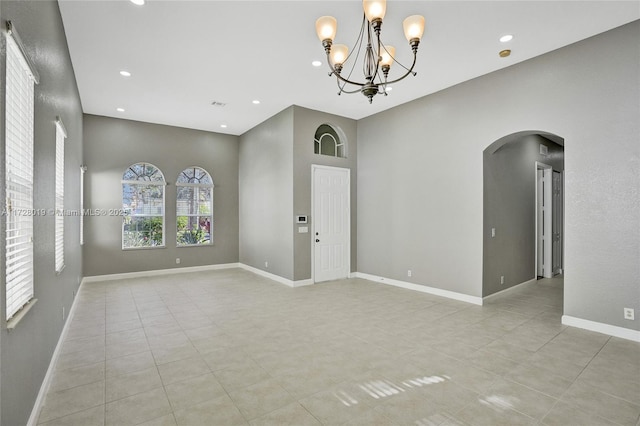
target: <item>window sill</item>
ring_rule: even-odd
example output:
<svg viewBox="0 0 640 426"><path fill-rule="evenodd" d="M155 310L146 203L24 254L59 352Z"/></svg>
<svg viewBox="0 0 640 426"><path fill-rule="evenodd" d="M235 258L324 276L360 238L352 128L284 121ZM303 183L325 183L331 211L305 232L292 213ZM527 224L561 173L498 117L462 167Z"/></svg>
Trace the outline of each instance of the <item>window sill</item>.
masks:
<svg viewBox="0 0 640 426"><path fill-rule="evenodd" d="M167 247L164 245L160 246L156 246L144 247L123 247L122 249L123 251L138 250L147 250L160 249L164 249Z"/></svg>
<svg viewBox="0 0 640 426"><path fill-rule="evenodd" d="M208 243L204 244L188 244L178 245L175 247L179 248L183 248L202 247L209 247L213 246L213 243Z"/></svg>
<svg viewBox="0 0 640 426"><path fill-rule="evenodd" d="M7 330L12 330L16 328L17 325L20 321L31 309L36 303L38 299L33 298L14 315L11 319L7 321L6 326Z"/></svg>

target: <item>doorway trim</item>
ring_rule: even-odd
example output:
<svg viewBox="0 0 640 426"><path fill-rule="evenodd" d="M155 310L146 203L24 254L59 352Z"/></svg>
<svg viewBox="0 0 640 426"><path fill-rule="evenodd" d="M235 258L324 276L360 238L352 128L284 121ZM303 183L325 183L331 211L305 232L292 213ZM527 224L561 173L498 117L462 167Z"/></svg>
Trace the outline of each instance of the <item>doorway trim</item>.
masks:
<svg viewBox="0 0 640 426"><path fill-rule="evenodd" d="M314 284L316 283L316 252L316 246L315 242L316 238L316 230L317 218L315 214L315 192L316 186L315 175L316 170L323 170L346 171L347 175L347 184L348 188L347 193L347 225L346 229L347 237L347 248L345 252L345 260L347 272L347 278L351 278L351 192L351 169L339 167L311 164L311 236L310 240L311 248L311 279Z"/></svg>

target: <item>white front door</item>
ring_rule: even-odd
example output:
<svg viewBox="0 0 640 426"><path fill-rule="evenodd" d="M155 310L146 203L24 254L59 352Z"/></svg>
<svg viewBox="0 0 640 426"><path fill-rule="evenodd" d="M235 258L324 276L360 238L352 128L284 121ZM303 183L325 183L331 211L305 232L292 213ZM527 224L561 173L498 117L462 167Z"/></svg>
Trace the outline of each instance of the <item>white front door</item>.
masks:
<svg viewBox="0 0 640 426"><path fill-rule="evenodd" d="M348 278L350 266L350 169L312 165L313 215L312 219L313 229L314 282L318 282L344 278Z"/></svg>

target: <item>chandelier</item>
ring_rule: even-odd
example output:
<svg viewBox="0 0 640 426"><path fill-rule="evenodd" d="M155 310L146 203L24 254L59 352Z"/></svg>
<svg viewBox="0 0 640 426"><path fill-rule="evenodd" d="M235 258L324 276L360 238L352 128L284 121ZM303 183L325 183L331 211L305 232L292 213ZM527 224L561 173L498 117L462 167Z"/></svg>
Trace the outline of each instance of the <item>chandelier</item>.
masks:
<svg viewBox="0 0 640 426"><path fill-rule="evenodd" d="M404 79L409 75L417 75L413 70L416 63L418 46L424 31L424 17L419 15L413 15L406 18L403 22L404 34L410 45L413 53L413 62L411 67L407 68L395 59L395 48L382 42L380 36L382 23L386 12L386 0L363 0L364 15L359 35L351 52L347 46L342 44L333 44L337 29L337 20L331 16L324 16L317 19L316 24L317 34L326 52L328 64L331 70L329 76L335 75L339 90L338 95L345 93L351 94L360 92L369 99L372 104L373 97L378 94L387 95L387 86ZM363 50L364 45L362 65L365 82L352 80L352 76L359 57ZM406 71L401 77L388 81L389 72L394 61ZM344 72L350 59L353 59L348 73Z"/></svg>

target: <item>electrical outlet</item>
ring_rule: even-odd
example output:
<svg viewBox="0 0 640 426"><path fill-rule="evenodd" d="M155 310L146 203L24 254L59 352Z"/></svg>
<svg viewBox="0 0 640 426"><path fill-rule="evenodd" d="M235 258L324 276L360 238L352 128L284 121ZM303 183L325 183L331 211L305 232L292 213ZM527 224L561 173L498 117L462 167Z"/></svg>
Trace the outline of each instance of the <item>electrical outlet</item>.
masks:
<svg viewBox="0 0 640 426"><path fill-rule="evenodd" d="M407 276L410 277L412 277L412 270L408 270L407 272Z"/></svg>
<svg viewBox="0 0 640 426"><path fill-rule="evenodd" d="M491 230L491 236L493 239L496 235L496 230L497 229L493 228Z"/></svg>
<svg viewBox="0 0 640 426"><path fill-rule="evenodd" d="M503 285L504 285L505 280L504 277L505 276L501 276L500 280L500 284Z"/></svg>
<svg viewBox="0 0 640 426"><path fill-rule="evenodd" d="M181 263L181 259L180 258L176 258L175 262L177 263L175 264L180 264Z"/></svg>
<svg viewBox="0 0 640 426"><path fill-rule="evenodd" d="M267 269L269 266L269 262L267 261L265 261L264 264Z"/></svg>
<svg viewBox="0 0 640 426"><path fill-rule="evenodd" d="M629 320L635 320L635 316L634 309L632 308L624 308L624 319Z"/></svg>

